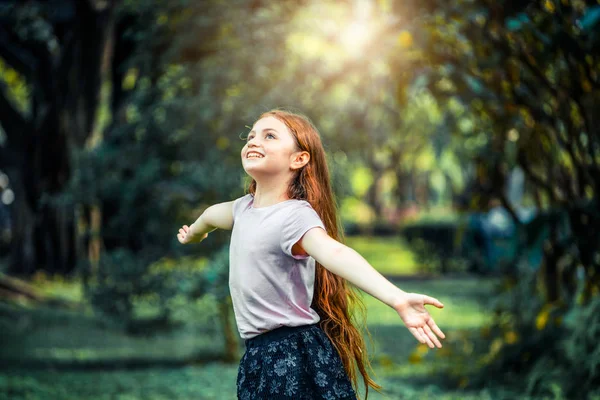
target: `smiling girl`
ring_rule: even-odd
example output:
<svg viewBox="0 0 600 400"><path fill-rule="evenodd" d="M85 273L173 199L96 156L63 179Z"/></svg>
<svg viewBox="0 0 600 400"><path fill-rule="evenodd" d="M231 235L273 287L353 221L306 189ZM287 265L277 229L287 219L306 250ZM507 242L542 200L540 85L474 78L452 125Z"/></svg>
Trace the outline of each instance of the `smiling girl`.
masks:
<svg viewBox="0 0 600 400"><path fill-rule="evenodd" d="M241 152L242 165L252 180L247 195L233 201L212 205L190 226L184 225L176 236L182 244L201 242L212 231L218 228L231 230L229 285L238 329L241 337L245 340L246 350L240 362L237 380L238 399L356 399L359 372L368 397L368 388L381 389L366 372L370 365L362 335L353 324L349 305L360 303L360 299L348 282L393 308L416 339L432 348L442 346L439 339L445 337L424 306L431 305L442 308L442 302L426 295L404 292L383 277L358 253L340 242L336 208L323 146L318 131L305 116L280 110L272 110L261 115L254 125Z"/></svg>

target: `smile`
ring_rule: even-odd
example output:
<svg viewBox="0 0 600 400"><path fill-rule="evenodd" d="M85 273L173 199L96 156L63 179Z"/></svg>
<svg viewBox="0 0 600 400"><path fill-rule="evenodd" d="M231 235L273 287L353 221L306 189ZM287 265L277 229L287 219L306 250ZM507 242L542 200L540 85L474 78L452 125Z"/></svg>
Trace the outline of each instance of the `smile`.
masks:
<svg viewBox="0 0 600 400"><path fill-rule="evenodd" d="M247 158L263 158L264 156L262 154L255 152L250 152L247 154Z"/></svg>

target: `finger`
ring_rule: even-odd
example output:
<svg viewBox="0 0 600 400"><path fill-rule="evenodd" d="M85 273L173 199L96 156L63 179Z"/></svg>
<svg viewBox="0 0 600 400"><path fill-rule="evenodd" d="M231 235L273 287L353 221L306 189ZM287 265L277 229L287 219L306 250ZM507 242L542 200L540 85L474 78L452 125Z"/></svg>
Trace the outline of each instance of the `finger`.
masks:
<svg viewBox="0 0 600 400"><path fill-rule="evenodd" d="M409 328L409 330L417 340L421 343L425 344L426 342L424 338L421 335L416 328L412 327L414 328Z"/></svg>
<svg viewBox="0 0 600 400"><path fill-rule="evenodd" d="M423 328L425 332L433 343L434 343L436 347L441 348L442 346L441 342L439 340L428 325L425 325Z"/></svg>
<svg viewBox="0 0 600 400"><path fill-rule="evenodd" d="M445 335L437 325L434 321L433 318L430 318L428 322L428 325L438 337L440 337L443 339L445 339Z"/></svg>
<svg viewBox="0 0 600 400"><path fill-rule="evenodd" d="M422 327L419 327L417 330L425 340L427 345L431 348L433 348L435 347L433 343L429 337L427 336Z"/></svg>
<svg viewBox="0 0 600 400"><path fill-rule="evenodd" d="M438 299L428 296L424 295L424 303L426 304L433 305L439 308L443 308L444 306Z"/></svg>
<svg viewBox="0 0 600 400"><path fill-rule="evenodd" d="M183 229L185 232L188 232L189 228L186 224L185 226L184 224Z"/></svg>

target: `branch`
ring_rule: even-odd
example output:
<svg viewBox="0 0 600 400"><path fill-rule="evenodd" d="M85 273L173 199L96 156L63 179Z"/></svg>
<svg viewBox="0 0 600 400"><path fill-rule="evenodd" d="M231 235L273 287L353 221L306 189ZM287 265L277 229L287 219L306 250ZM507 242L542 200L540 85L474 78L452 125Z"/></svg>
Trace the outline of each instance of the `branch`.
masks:
<svg viewBox="0 0 600 400"><path fill-rule="evenodd" d="M553 188L546 182L541 178L534 174L532 170L531 170L524 154L520 153L518 156L518 162L525 172L528 178L535 184L539 187L545 190L549 196L552 202L556 202L556 201L560 202L564 199L559 199Z"/></svg>

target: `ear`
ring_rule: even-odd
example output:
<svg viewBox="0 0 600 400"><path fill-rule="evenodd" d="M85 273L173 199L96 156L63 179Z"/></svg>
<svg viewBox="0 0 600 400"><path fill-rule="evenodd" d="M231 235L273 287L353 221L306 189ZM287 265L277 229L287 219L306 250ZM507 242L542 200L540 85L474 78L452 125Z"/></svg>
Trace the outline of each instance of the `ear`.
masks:
<svg viewBox="0 0 600 400"><path fill-rule="evenodd" d="M295 153L291 156L291 160L290 167L292 170L296 170L301 168L305 166L310 160L310 154L306 151L300 151Z"/></svg>

